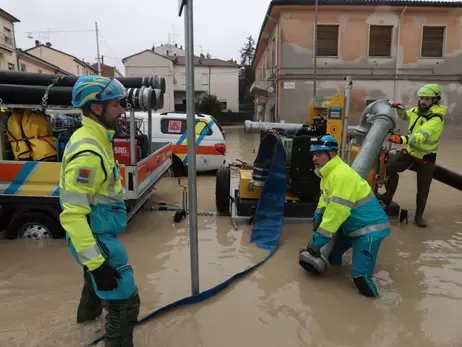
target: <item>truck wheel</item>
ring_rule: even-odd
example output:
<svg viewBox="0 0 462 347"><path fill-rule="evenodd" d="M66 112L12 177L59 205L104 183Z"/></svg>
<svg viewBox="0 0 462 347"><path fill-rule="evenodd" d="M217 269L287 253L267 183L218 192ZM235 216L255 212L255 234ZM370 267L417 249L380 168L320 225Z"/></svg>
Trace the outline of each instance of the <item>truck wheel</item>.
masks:
<svg viewBox="0 0 462 347"><path fill-rule="evenodd" d="M10 224L5 234L6 239L40 240L49 239L55 239L64 237L65 233L58 221L48 214L42 212L28 211L16 215Z"/></svg>
<svg viewBox="0 0 462 347"><path fill-rule="evenodd" d="M216 174L216 207L218 212L223 215L230 216L230 190L231 180L230 169L228 165L224 165L219 168Z"/></svg>

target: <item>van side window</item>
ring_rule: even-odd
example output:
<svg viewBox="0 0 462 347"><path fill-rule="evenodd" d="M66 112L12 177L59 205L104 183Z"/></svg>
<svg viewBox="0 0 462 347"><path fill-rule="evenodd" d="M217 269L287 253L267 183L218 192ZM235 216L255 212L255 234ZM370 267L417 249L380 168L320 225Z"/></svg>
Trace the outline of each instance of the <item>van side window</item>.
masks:
<svg viewBox="0 0 462 347"><path fill-rule="evenodd" d="M165 118L161 120L161 132L164 134L181 135L185 133L187 125L187 121L179 119L171 119ZM204 123L201 133L205 133L206 136L210 136L214 133L207 123L201 120L196 120L196 124L199 122Z"/></svg>

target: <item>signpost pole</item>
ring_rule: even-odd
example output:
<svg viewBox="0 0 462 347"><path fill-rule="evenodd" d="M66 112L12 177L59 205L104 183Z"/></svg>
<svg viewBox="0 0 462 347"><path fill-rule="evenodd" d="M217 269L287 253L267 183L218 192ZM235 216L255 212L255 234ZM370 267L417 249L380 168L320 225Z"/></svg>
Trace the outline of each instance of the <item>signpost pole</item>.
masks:
<svg viewBox="0 0 462 347"><path fill-rule="evenodd" d="M181 16L184 7L185 12L184 16L185 30L185 45L186 55L185 59L186 69L186 101L187 123L187 157L188 175L189 219L190 243L191 273L191 286L193 295L199 294L199 267L198 236L197 205L197 190L196 167L195 109L194 63L193 14L193 0L179 0L179 16Z"/></svg>

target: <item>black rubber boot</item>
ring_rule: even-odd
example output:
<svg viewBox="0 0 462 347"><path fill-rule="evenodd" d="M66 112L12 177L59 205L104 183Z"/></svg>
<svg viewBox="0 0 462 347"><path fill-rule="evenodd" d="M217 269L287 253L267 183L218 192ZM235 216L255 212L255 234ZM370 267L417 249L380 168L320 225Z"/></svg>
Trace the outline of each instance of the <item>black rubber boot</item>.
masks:
<svg viewBox="0 0 462 347"><path fill-rule="evenodd" d="M103 304L108 313L106 317L105 330L105 347L133 347L133 329L137 322L140 306L140 299L137 291L132 298L124 300L120 300L104 301Z"/></svg>
<svg viewBox="0 0 462 347"><path fill-rule="evenodd" d="M82 289L81 296L77 312L77 323L82 323L95 320L101 316L103 307L101 299L96 295L91 278L87 271L84 271L84 284Z"/></svg>

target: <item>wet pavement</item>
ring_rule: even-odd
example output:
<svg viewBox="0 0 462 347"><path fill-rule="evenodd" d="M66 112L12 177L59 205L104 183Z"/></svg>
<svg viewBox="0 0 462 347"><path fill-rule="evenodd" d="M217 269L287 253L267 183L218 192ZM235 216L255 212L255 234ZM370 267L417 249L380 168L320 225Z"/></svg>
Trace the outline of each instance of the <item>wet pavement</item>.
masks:
<svg viewBox="0 0 462 347"><path fill-rule="evenodd" d="M462 330L460 326L462 307L462 193L435 181L432 185L426 216L430 227L421 230L412 224L394 224L391 236L384 241L377 262L375 279L381 293L381 298L373 300L360 296L350 279L351 253L345 254L343 268L331 268L325 277L315 278L307 274L298 264L298 249L305 245L311 234L310 225L288 225L283 228L280 248L269 261L216 296L202 303L176 309L135 328L135 346L250 347L321 346L325 347L394 346L462 346ZM81 326L75 324L75 314L82 283L82 271L70 256L63 240L28 244L23 241L0 241L0 260L3 265L0 271L0 347L81 346L103 333L103 319ZM172 212L146 212L142 211L130 222L128 230L120 238L126 247L134 269L142 303L140 316L190 294L190 271L187 221L173 223ZM263 259L267 253L249 244L250 228L242 225L237 231L232 227L229 217L199 216L200 278L201 291L209 288ZM232 161L238 158L253 162L258 142L257 136L243 134L243 128L227 128L228 159ZM438 164L462 173L462 141L447 139L443 144ZM215 208L215 176L199 175L198 180L199 212L213 212ZM396 200L414 216L416 180L413 171L402 174ZM162 179L152 202L181 203L181 189L174 179Z"/></svg>

